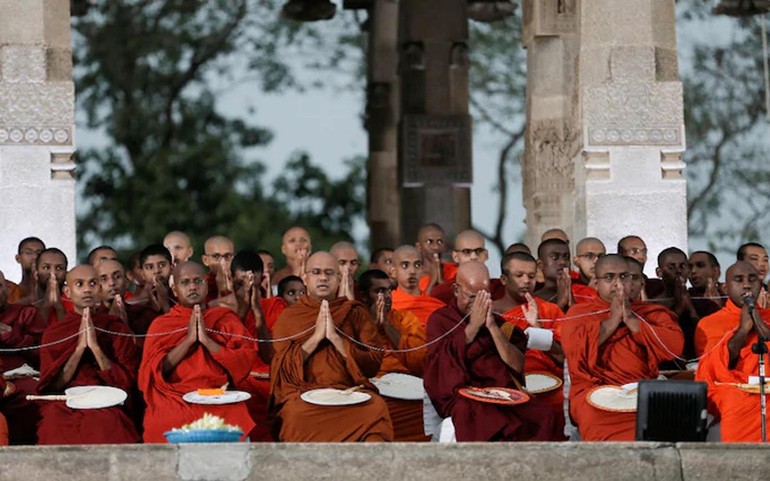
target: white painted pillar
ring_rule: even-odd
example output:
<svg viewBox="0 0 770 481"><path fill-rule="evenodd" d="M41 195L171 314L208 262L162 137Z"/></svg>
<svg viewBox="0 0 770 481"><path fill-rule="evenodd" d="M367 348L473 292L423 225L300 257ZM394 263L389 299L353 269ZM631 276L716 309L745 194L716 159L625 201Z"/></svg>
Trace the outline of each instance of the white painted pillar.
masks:
<svg viewBox="0 0 770 481"><path fill-rule="evenodd" d="M10 280L19 280L21 272L14 258L19 240L28 236L39 236L48 246L61 248L74 266L76 253L74 155L74 88L72 70L69 0L0 0L0 200L0 268Z"/></svg>

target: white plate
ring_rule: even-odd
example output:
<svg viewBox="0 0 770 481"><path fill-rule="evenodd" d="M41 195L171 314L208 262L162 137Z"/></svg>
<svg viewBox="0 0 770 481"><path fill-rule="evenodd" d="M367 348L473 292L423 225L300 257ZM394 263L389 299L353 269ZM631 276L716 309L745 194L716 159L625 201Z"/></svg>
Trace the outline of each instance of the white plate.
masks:
<svg viewBox="0 0 770 481"><path fill-rule="evenodd" d="M407 374L399 373L389 373L377 378L373 378L369 380L377 387L381 395L395 399L410 400L423 400L425 393L422 379L418 377Z"/></svg>
<svg viewBox="0 0 770 481"><path fill-rule="evenodd" d="M629 391L617 386L610 386L606 385L595 388L588 394L588 402L596 408L608 411L617 412L635 412L637 408L637 392L629 393Z"/></svg>
<svg viewBox="0 0 770 481"><path fill-rule="evenodd" d="M309 403L317 405L334 406L351 405L365 402L371 398L370 394L359 391L355 391L348 394L343 390L330 388L322 388L304 392L300 398Z"/></svg>
<svg viewBox="0 0 770 481"><path fill-rule="evenodd" d="M66 389L65 394L67 395L66 406L72 409L97 409L110 407L122 404L127 399L127 393L123 390L119 388L108 386L78 386Z"/></svg>
<svg viewBox="0 0 770 481"><path fill-rule="evenodd" d="M183 396L183 400L189 403L196 404L216 405L238 403L250 399L251 395L247 392L233 390L231 391L226 391L223 395L206 396L200 395L195 391L189 392Z"/></svg>
<svg viewBox="0 0 770 481"><path fill-rule="evenodd" d="M15 369L10 370L3 372L3 379L14 379L24 377L32 377L39 376L39 372L27 364L26 363L21 366Z"/></svg>
<svg viewBox="0 0 770 481"><path fill-rule="evenodd" d="M529 393L536 394L549 392L556 389L562 385L562 381L556 376L546 373L537 373L533 372L525 375L525 383L526 389Z"/></svg>

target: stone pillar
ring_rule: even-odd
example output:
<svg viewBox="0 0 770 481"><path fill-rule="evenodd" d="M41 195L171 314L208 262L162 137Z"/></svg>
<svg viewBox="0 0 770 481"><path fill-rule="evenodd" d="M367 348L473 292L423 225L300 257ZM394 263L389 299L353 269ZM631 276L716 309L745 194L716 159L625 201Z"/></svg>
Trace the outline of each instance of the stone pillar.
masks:
<svg viewBox="0 0 770 481"><path fill-rule="evenodd" d="M542 5L555 4L557 17L574 11L579 48L575 57L569 48L561 59L564 70L575 71L569 98L569 123L560 138L563 156L554 163L530 145L550 145L547 131L540 133L533 124L525 157L531 159L525 181L532 176L543 178L543 172L555 164L563 176L556 176L554 182L561 182L571 175L574 179L572 189L568 183L557 186L565 190L560 198L555 197L556 190L527 185L528 221L539 221L530 217L530 209L541 209L540 224L530 224L529 241L534 240L535 233L551 227L564 226L574 239L590 236L599 237L613 252L619 238L628 234L640 235L646 242L651 255L646 270L650 274L654 269L654 258L663 248L673 245L687 249L686 184L681 172L684 167L681 156L685 147L682 90L677 63L674 0L531 0ZM543 52L529 51L530 63L547 62ZM541 106L548 105L540 98Z"/></svg>
<svg viewBox="0 0 770 481"><path fill-rule="evenodd" d="M575 187L574 170L572 160L579 147L575 142L579 137L579 127L573 124L577 109L572 99L576 94L576 66L579 50L576 0L569 1L553 0L526 0L522 3L523 25L523 44L527 50L527 128L525 138L525 148L521 158L523 182L523 193L527 228L526 243L535 249L544 231L556 227L562 228L569 233L573 230L573 215L574 199L572 193Z"/></svg>
<svg viewBox="0 0 770 481"><path fill-rule="evenodd" d="M0 196L3 200L0 204L0 268L10 279L19 280L21 270L14 260L18 242L26 236L39 236L48 245L62 249L74 265L76 250L75 228L74 131L74 86L72 77L69 0L0 0Z"/></svg>
<svg viewBox="0 0 770 481"><path fill-rule="evenodd" d="M402 113L399 136L399 179L401 187L401 243L415 243L417 229L424 223L435 222L443 226L450 240L456 233L470 227L470 185L472 181L471 138L471 120L468 114L468 25L467 4L465 0L400 0L399 29L401 109Z"/></svg>
<svg viewBox="0 0 770 481"><path fill-rule="evenodd" d="M367 90L366 125L369 136L369 153L367 169L367 218L370 229L370 247L374 249L387 246L395 248L400 244L400 203L397 171L398 163L399 80L398 75L398 0L374 0L369 7L369 37L367 64L368 81Z"/></svg>

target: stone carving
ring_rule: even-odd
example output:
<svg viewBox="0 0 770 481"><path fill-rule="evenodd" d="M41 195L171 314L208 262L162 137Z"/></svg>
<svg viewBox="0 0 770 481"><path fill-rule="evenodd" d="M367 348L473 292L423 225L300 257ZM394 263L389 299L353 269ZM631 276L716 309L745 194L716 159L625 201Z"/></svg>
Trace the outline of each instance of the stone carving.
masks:
<svg viewBox="0 0 770 481"><path fill-rule="evenodd" d="M425 55L423 46L421 42L410 42L403 45L404 53L402 57L405 63L404 67L408 70L425 70Z"/></svg>
<svg viewBox="0 0 770 481"><path fill-rule="evenodd" d="M450 65L450 68L459 69L467 69L469 66L469 60L468 47L465 42L455 42L452 46L449 65Z"/></svg>
<svg viewBox="0 0 770 481"><path fill-rule="evenodd" d="M6 82L44 82L46 79L46 53L45 48L36 46L6 45L0 49L0 59L2 76L2 80Z"/></svg>
<svg viewBox="0 0 770 481"><path fill-rule="evenodd" d="M684 149L683 128L682 86L680 82L643 83L623 81L585 87L583 91L584 124L587 132L586 145L631 145L680 146Z"/></svg>
<svg viewBox="0 0 770 481"><path fill-rule="evenodd" d="M73 160L74 151L65 150L63 151L56 151L51 153L51 178L55 180L75 181L74 171L76 166Z"/></svg>
<svg viewBox="0 0 770 481"><path fill-rule="evenodd" d="M472 184L471 139L470 116L457 115L448 116L405 115L403 121L403 144L402 148L403 184L409 186L435 183Z"/></svg>
<svg viewBox="0 0 770 481"><path fill-rule="evenodd" d="M72 145L70 127L62 127L58 126L54 127L10 127L0 126L0 145Z"/></svg>
<svg viewBox="0 0 770 481"><path fill-rule="evenodd" d="M0 127L12 125L40 126L53 125L74 125L74 87L71 81L56 83L0 83Z"/></svg>

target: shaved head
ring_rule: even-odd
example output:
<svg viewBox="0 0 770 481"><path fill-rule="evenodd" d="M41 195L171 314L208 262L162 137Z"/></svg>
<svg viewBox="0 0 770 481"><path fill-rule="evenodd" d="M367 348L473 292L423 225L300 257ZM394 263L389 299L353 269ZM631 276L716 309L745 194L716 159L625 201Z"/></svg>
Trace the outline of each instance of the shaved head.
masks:
<svg viewBox="0 0 770 481"><path fill-rule="evenodd" d="M334 244L329 251L331 254L336 256L336 253L343 250L351 250L355 251L357 249L353 243L345 241L339 241Z"/></svg>
<svg viewBox="0 0 770 481"><path fill-rule="evenodd" d="M563 241L569 245L569 238L564 230L557 228L546 230L541 237L541 243L547 240L552 239L558 239Z"/></svg>
<svg viewBox="0 0 770 481"><path fill-rule="evenodd" d="M229 247L229 251L233 251L234 247L233 243L228 237L217 235L209 238L205 241L204 246L204 252L208 254L212 253L220 247L225 248Z"/></svg>
<svg viewBox="0 0 770 481"><path fill-rule="evenodd" d="M178 263L174 268L172 272L174 277L176 278L186 273L201 274L205 275L207 272L205 268L201 265L195 262L189 261Z"/></svg>
<svg viewBox="0 0 770 481"><path fill-rule="evenodd" d="M474 230L471 229L460 232L455 238L455 244L463 242L480 242L483 244L485 241L484 237L478 232Z"/></svg>
<svg viewBox="0 0 770 481"><path fill-rule="evenodd" d="M309 257L306 264L307 294L317 301L326 300L330 301L336 299L340 282L340 272L338 266L337 260L331 253L323 251L318 251Z"/></svg>
<svg viewBox="0 0 770 481"><path fill-rule="evenodd" d="M173 268L174 286L174 291L180 304L184 307L190 308L196 305L200 305L204 304L208 293L208 286L206 280L207 271L205 267L195 262L185 261L178 264Z"/></svg>
<svg viewBox="0 0 770 481"><path fill-rule="evenodd" d="M169 251L172 255L174 264L181 262L187 261L193 256L193 248L189 236L183 232L179 231L171 231L164 237L163 244Z"/></svg>
<svg viewBox="0 0 770 481"><path fill-rule="evenodd" d="M456 279L458 283L471 283L484 282L484 280L489 281L489 272L487 268L483 263L476 261L469 261L458 267Z"/></svg>
<svg viewBox="0 0 770 481"><path fill-rule="evenodd" d="M468 313L476 297L479 292L489 290L489 272L487 268L483 263L476 261L467 261L458 267L457 275L453 287L453 291L456 299L457 305L461 312Z"/></svg>
<svg viewBox="0 0 770 481"><path fill-rule="evenodd" d="M620 265L627 266L628 263L624 257L617 254L610 254L602 257L598 260L596 264L595 269L597 276L601 276L605 267L610 265L615 266Z"/></svg>
<svg viewBox="0 0 770 481"><path fill-rule="evenodd" d="M360 266L360 261L358 253L354 244L346 241L341 241L334 244L330 250L331 255L333 255L337 262L341 273L346 271L349 278L351 279L354 277Z"/></svg>
<svg viewBox="0 0 770 481"><path fill-rule="evenodd" d="M508 246L504 254L506 255L517 252L523 252L531 255L532 253L531 249L527 245L523 243L515 243Z"/></svg>
<svg viewBox="0 0 770 481"><path fill-rule="evenodd" d="M396 259L399 259L408 254L408 255L415 254L419 256L420 254L418 249L410 245L404 245L399 247L395 250L393 255L394 263L396 262Z"/></svg>
<svg viewBox="0 0 770 481"><path fill-rule="evenodd" d="M97 275L97 270L92 266L87 264L83 264L75 267L68 272L66 276L66 280L67 284L72 284L73 280L79 277L86 276L90 276L95 278Z"/></svg>
<svg viewBox="0 0 770 481"><path fill-rule="evenodd" d="M69 271L66 276L66 284L63 291L66 296L71 300L76 312L82 313L83 309L96 307L101 301L99 295L100 289L97 271L92 265L78 265Z"/></svg>

